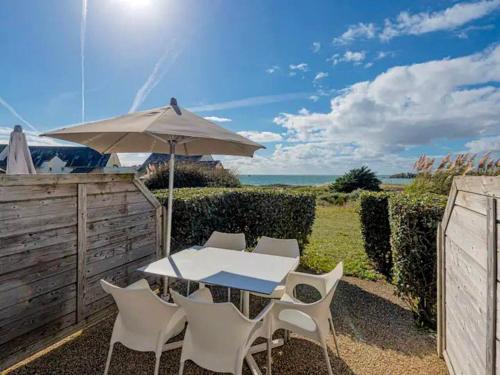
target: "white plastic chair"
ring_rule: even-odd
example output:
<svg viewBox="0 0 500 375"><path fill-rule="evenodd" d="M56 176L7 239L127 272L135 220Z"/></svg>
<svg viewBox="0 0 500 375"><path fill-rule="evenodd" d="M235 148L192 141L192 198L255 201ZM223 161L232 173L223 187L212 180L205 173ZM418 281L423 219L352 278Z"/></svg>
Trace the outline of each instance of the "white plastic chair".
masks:
<svg viewBox="0 0 500 375"><path fill-rule="evenodd" d="M238 375L242 373L243 362L253 342L259 337L267 338L268 367L270 370L270 355L272 344L270 340L271 329L267 315L272 308L272 304L268 305L255 319L248 319L232 303L214 303L195 301L182 296L176 292L172 292L174 301L184 310L188 322L182 350L179 374L183 374L185 361L191 360L203 368L217 372L232 373Z"/></svg>
<svg viewBox="0 0 500 375"><path fill-rule="evenodd" d="M225 249L229 250L233 250L242 251L246 249L246 241L244 233L226 233L214 231L209 238L205 243L203 247L213 247Z"/></svg>
<svg viewBox="0 0 500 375"><path fill-rule="evenodd" d="M113 330L104 375L108 373L112 355L114 344L119 342L130 349L143 352L148 351L155 352L156 360L154 374L158 374L163 345L171 338L181 333L185 325L185 314L177 305L163 301L151 290L148 283L144 278L124 288L118 287L104 280L100 280L102 288L108 293L112 295L118 307L119 312L115 321ZM194 300L212 301L211 293L206 287L189 296Z"/></svg>
<svg viewBox="0 0 500 375"><path fill-rule="evenodd" d="M253 252L254 253L273 255L294 258L300 258L300 251L298 243L296 239L279 239L263 236L259 240ZM278 285L275 289L271 295L267 295L256 293L251 293L264 298L279 299L282 297L285 291L285 285Z"/></svg>
<svg viewBox="0 0 500 375"><path fill-rule="evenodd" d="M209 239L205 243L202 247L214 247L229 250L242 251L246 249L246 241L244 233L227 233L223 232L213 231ZM231 302L231 288L228 288L228 301ZM188 281L188 294L190 289L190 284ZM205 287L201 282L200 287Z"/></svg>
<svg viewBox="0 0 500 375"><path fill-rule="evenodd" d="M275 301L272 310L272 331L283 329L292 331L298 334L316 341L320 343L323 349L328 368L329 375L333 374L327 348L326 339L331 328L337 353L340 357L336 335L330 308L331 302L337 286L343 275L343 264L341 261L332 272L322 275L313 275L295 272L289 273L286 283L286 291L280 301ZM303 284L312 286L320 292L321 299L313 303L307 304L300 301L293 297L293 293L296 286Z"/></svg>

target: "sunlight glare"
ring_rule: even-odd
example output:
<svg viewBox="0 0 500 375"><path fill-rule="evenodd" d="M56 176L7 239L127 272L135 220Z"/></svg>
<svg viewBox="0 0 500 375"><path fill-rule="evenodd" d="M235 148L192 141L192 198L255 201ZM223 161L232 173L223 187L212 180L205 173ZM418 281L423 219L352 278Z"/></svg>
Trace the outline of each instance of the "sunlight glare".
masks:
<svg viewBox="0 0 500 375"><path fill-rule="evenodd" d="M114 0L120 7L129 11L143 11L151 7L153 3L153 0Z"/></svg>

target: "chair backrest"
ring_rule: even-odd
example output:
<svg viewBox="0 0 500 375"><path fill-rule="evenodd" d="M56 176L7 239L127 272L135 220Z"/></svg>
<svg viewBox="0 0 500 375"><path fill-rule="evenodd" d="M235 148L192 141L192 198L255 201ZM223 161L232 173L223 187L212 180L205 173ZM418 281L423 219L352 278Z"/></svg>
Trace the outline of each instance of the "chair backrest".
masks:
<svg viewBox="0 0 500 375"><path fill-rule="evenodd" d="M246 249L246 242L244 233L226 233L214 231L204 245L204 247L214 247L231 250L236 250L241 251Z"/></svg>
<svg viewBox="0 0 500 375"><path fill-rule="evenodd" d="M232 303L212 303L192 300L172 291L173 299L184 311L188 324L184 342L184 349L190 351L190 358L203 367L218 372L233 372L235 363L241 354L241 349L245 344L255 323L244 317Z"/></svg>
<svg viewBox="0 0 500 375"><path fill-rule="evenodd" d="M176 305L165 302L155 295L145 280L140 287L134 287L137 283L128 288L122 288L114 285L104 280L100 280L102 288L108 293L112 295L118 307L120 322L127 331L138 334L142 336L152 336L154 340L158 340L158 332L166 327L171 318L179 309Z"/></svg>
<svg viewBox="0 0 500 375"><path fill-rule="evenodd" d="M328 273L320 276L324 279L325 285L325 290L326 294L323 299L329 300L328 305L332 299L339 282L343 276L343 262L339 262L333 270Z"/></svg>
<svg viewBox="0 0 500 375"><path fill-rule="evenodd" d="M253 252L256 253L272 255L295 258L300 256L300 252L298 243L296 239L279 239L263 236L259 240Z"/></svg>

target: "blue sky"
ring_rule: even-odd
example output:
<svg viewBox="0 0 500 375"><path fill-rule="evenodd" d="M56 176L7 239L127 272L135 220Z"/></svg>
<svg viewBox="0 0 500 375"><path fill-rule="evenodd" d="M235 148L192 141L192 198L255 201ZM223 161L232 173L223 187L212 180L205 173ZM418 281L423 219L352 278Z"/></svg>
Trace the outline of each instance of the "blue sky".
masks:
<svg viewBox="0 0 500 375"><path fill-rule="evenodd" d="M420 153L441 156L449 152L500 152L500 0L460 1L428 0L414 1L263 1L77 0L20 0L0 2L0 143L6 143L11 126L20 122L28 132L30 144L52 144L56 141L36 137L39 132L82 121L82 56L84 68L84 119L90 121L167 104L174 95L180 104L266 145L253 159L223 158L225 164L242 173L299 174L337 174L356 166L367 165L382 174L408 170ZM121 156L126 163L141 162L147 154Z"/></svg>

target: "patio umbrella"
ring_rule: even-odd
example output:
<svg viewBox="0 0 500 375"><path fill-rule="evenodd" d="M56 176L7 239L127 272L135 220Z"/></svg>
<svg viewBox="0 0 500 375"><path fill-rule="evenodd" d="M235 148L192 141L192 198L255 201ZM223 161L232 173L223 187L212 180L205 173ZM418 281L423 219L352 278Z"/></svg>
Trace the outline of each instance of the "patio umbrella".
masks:
<svg viewBox="0 0 500 375"><path fill-rule="evenodd" d="M170 154L169 167L169 190L167 216L167 244L166 254L170 255L173 189L174 183L174 169L175 155L193 155L212 154L246 156L252 157L256 150L264 147L236 133L223 128L189 111L178 106L176 99L172 98L169 106L129 114L109 119L92 122L48 132L42 135L83 144L103 153L122 152L126 153L149 152L166 153Z"/></svg>
<svg viewBox="0 0 500 375"><path fill-rule="evenodd" d="M11 133L9 143L0 154L0 160L7 158L6 174L36 174L30 151L27 144L26 137L21 126L22 125L15 125L14 129Z"/></svg>

